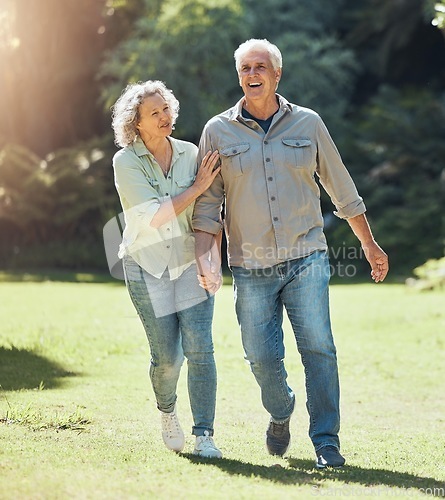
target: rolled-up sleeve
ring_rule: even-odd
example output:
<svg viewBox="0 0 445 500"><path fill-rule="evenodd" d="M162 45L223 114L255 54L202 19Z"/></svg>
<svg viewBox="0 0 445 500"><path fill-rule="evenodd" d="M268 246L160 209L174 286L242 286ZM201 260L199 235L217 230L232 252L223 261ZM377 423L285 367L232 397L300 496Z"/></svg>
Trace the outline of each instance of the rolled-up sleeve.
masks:
<svg viewBox="0 0 445 500"><path fill-rule="evenodd" d="M211 186L196 200L192 222L193 231L201 231L217 235L221 230L223 226L221 219L221 215L224 196L224 182L220 172L214 180ZM198 160L198 165L200 165L202 159L208 151L214 151L209 132L209 126L204 129L199 145Z"/></svg>
<svg viewBox="0 0 445 500"><path fill-rule="evenodd" d="M120 151L113 157L113 164L116 188L120 197L126 213L128 212L133 219L140 219L142 224L150 224L154 216L158 210L162 201L157 192L150 184L139 164L140 160L137 156L126 152L122 155Z"/></svg>
<svg viewBox="0 0 445 500"><path fill-rule="evenodd" d="M351 218L364 213L366 209L363 199L359 195L355 185L348 171L345 166L337 149L323 121L319 118L317 125L317 173L319 176L321 184L329 195L336 208L335 215L340 218L345 219Z"/></svg>
<svg viewBox="0 0 445 500"><path fill-rule="evenodd" d="M119 248L118 257L122 258L130 247L135 243L142 230L145 231L149 228L153 218L159 209L160 205L162 201L154 188L149 183L140 166L140 161L138 157L127 151L120 151L113 157L113 164L115 179L115 185L124 208L125 228L122 243Z"/></svg>

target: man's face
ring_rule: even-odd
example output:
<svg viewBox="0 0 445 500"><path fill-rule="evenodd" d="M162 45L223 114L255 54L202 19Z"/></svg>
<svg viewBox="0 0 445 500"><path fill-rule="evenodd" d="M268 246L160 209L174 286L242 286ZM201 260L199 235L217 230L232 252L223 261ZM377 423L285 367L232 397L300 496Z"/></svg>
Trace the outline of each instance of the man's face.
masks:
<svg viewBox="0 0 445 500"><path fill-rule="evenodd" d="M260 99L266 99L274 96L279 81L281 76L281 69L274 70L269 54L266 50L258 49L252 49L243 56L240 61L240 67L238 72L239 78L239 83L242 88L247 99L253 100Z"/></svg>

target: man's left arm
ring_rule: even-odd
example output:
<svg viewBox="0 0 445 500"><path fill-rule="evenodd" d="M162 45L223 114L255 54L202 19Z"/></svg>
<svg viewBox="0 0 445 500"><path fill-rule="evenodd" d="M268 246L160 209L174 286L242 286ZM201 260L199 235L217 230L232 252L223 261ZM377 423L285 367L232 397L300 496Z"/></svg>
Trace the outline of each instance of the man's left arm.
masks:
<svg viewBox="0 0 445 500"><path fill-rule="evenodd" d="M374 239L368 222L365 214L361 214L354 217L347 219L347 221L360 242L366 257L371 267L371 278L377 283L384 280L389 270L388 256L387 255Z"/></svg>
<svg viewBox="0 0 445 500"><path fill-rule="evenodd" d="M346 219L361 244L366 257L371 267L371 277L376 283L384 280L389 270L388 256L375 241L365 214L366 208L362 199L359 195L352 179L342 161L339 153L324 123L320 118L317 128L317 170L321 183L330 196L337 209L335 213L339 218Z"/></svg>

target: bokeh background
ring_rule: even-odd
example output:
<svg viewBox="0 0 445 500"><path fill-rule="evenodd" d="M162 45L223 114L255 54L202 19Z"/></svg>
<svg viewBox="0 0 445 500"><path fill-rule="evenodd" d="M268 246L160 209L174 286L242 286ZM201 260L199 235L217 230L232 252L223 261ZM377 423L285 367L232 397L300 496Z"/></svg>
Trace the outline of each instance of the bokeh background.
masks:
<svg viewBox="0 0 445 500"><path fill-rule="evenodd" d="M323 117L365 201L375 237L389 254L393 277L409 277L413 269L429 260L442 258L444 245L445 128L445 1L423 0L145 0L0 0L0 270L56 269L107 272L102 232L104 225L121 211L114 186L111 159L117 149L113 142L110 108L128 82L161 78L175 93L182 105L174 136L197 143L203 126L210 117L232 105L241 95L233 60L233 50L248 37L266 38L278 45L283 54L283 77L278 91L290 101L313 108ZM345 258L345 249L359 247L347 224L334 218L330 199L323 193L322 203L328 240L336 258ZM368 272L366 265L358 263L359 272Z"/></svg>

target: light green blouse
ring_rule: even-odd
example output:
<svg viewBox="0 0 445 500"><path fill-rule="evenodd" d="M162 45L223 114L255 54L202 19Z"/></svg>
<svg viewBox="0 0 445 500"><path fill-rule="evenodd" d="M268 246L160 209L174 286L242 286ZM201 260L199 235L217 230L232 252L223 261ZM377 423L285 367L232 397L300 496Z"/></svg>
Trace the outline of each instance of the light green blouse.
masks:
<svg viewBox="0 0 445 500"><path fill-rule="evenodd" d="M178 277L195 261L194 238L191 225L194 203L175 218L159 228L152 228L150 224L161 203L170 200L193 184L197 169L197 148L194 144L169 137L173 151L171 168L166 178L154 157L148 150L139 136L134 143L118 151L113 158L113 164L116 186L124 213L126 225L123 234L123 240L119 250L119 257L130 256L151 275L160 278L168 267L171 280Z"/></svg>

